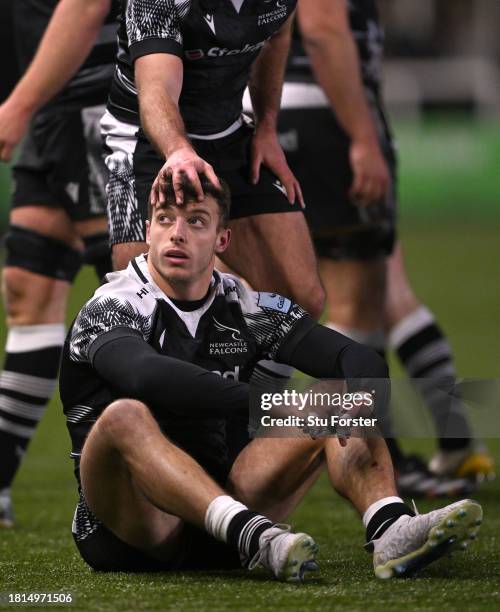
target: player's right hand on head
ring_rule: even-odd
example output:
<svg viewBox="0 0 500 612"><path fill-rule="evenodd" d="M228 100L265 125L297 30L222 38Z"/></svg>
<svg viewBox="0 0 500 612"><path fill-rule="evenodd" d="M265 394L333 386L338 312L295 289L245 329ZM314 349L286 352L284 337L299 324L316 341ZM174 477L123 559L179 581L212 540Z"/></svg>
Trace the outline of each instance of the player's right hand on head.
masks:
<svg viewBox="0 0 500 612"><path fill-rule="evenodd" d="M198 201L203 201L204 197L204 193L200 182L199 175L205 175L209 181L220 189L220 183L211 165L206 162L189 146L185 146L176 150L170 155L158 174L153 184L151 192L151 205L161 204L165 202L165 192L168 180L172 183L176 197L176 203L180 205L184 203L184 196L182 188L183 181L186 177L193 186L198 197Z"/></svg>
<svg viewBox="0 0 500 612"><path fill-rule="evenodd" d="M360 142L352 141L349 153L350 164L353 175L353 180L349 195L352 201L356 206L365 207L383 201L389 188L391 179L388 167L379 145L377 142Z"/></svg>
<svg viewBox="0 0 500 612"><path fill-rule="evenodd" d="M28 113L24 113L11 102L7 99L0 107L0 160L5 162L10 161L13 151L22 139L27 131L32 115Z"/></svg>

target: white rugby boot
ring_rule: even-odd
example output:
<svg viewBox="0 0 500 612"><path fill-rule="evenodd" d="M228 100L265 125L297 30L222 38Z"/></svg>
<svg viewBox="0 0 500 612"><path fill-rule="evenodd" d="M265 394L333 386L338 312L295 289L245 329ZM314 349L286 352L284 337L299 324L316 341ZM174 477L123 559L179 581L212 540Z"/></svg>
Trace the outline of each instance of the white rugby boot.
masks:
<svg viewBox="0 0 500 612"><path fill-rule="evenodd" d="M259 539L260 549L248 566L250 570L260 565L270 570L278 580L295 583L303 582L306 572L319 570L316 559L318 548L312 537L304 533L291 533L289 525L275 525L262 533Z"/></svg>
<svg viewBox="0 0 500 612"><path fill-rule="evenodd" d="M378 578L386 579L396 576L406 576L414 574L432 562L455 550L465 550L471 540L475 539L483 517L482 507L476 502L471 500L462 500L425 514L409 515L402 516L389 527L380 538L372 541L374 555L373 560L375 574Z"/></svg>

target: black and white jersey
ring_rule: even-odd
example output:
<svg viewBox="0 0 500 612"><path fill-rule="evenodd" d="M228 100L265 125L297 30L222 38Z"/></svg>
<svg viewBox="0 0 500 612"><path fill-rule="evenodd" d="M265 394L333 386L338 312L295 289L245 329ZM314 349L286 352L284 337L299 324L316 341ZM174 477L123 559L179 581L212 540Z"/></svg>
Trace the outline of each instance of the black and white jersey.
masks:
<svg viewBox="0 0 500 612"><path fill-rule="evenodd" d="M316 324L299 306L276 294L250 292L236 277L215 272L209 293L200 307L190 311L182 310L158 288L150 276L144 255L131 262L126 270L107 275L107 281L82 308L70 331L64 348L60 381L61 396L73 445L73 457L78 458L86 435L102 410L114 400L125 396L123 390L117 387L113 388L100 377L93 365L96 353L117 334L132 331L159 354L197 365L219 377L247 383L258 360L276 358L283 343L290 345L306 326ZM182 397L170 397L167 392L159 407L151 406L165 434L185 448L191 448L193 438L199 447L216 454L224 448L225 420L200 415L162 416L164 407L169 402L182 405ZM210 396L202 399L210 403Z"/></svg>
<svg viewBox="0 0 500 612"><path fill-rule="evenodd" d="M56 105L77 107L81 108L105 103L114 67L116 53L117 25L116 18L118 10L117 0L114 0L113 7L98 37L90 54L78 72L58 95L51 101L50 106ZM20 71L24 72L32 61L43 35L59 0L15 0L13 8L16 45L18 60Z"/></svg>
<svg viewBox="0 0 500 612"><path fill-rule="evenodd" d="M240 119L243 93L249 79L251 66L266 41L277 32L294 11L297 0L155 0L127 0L120 26L118 62L110 97L109 110L120 120L131 123L138 123L137 91L134 84L133 62L139 57L154 53L173 54L183 59L183 85L179 105L188 133L195 135L210 135L223 133Z"/></svg>
<svg viewBox="0 0 500 612"><path fill-rule="evenodd" d="M363 82L366 87L378 93L380 87L384 37L383 29L380 24L377 7L375 0L348 0L348 5L350 26L356 43L360 59ZM296 28L286 75L286 81L293 82L304 82L309 83L314 82L314 77L309 60L303 48L299 33Z"/></svg>

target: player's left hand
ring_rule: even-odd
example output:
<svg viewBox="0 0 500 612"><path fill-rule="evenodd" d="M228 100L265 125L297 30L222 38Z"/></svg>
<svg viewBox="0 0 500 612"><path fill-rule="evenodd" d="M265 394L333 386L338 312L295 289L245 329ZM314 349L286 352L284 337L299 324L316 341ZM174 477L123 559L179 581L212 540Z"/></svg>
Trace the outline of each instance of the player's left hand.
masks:
<svg viewBox="0 0 500 612"><path fill-rule="evenodd" d="M349 153L350 162L353 175L353 182L350 191L350 196L354 204L358 206L365 207L382 201L386 194L390 184L390 175L388 167L379 145L377 141L352 141Z"/></svg>
<svg viewBox="0 0 500 612"><path fill-rule="evenodd" d="M284 153L279 141L276 130L257 126L252 142L251 155L251 180L252 184L257 184L260 177L260 166L263 164L275 174L285 188L288 200L292 206L297 201L303 209L305 206L300 184L289 167Z"/></svg>
<svg viewBox="0 0 500 612"><path fill-rule="evenodd" d="M31 114L23 112L7 99L0 107L0 160L5 162L10 161L14 149L23 138L28 128L31 117Z"/></svg>

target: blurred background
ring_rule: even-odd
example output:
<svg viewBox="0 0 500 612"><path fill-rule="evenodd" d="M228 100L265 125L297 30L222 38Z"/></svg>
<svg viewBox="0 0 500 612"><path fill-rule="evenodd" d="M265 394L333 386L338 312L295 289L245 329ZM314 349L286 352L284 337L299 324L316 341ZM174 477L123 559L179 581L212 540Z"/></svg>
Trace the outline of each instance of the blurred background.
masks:
<svg viewBox="0 0 500 612"><path fill-rule="evenodd" d="M500 235L500 41L497 28L500 23L500 2L493 0L379 0L378 4L386 34L386 56L384 70L385 95L397 142L400 160L400 228L411 278L418 293L438 314L456 347L459 370L465 376L498 376L500 365L500 327L497 322L500 301L498 244ZM0 39L2 63L1 95L7 91L16 71L12 55L8 50L10 32L9 7L14 0L0 0ZM0 235L5 229L9 206L10 178L8 166L0 165ZM91 276L90 287L80 286L81 297L76 296L76 303L81 303L95 285Z"/></svg>
<svg viewBox="0 0 500 612"><path fill-rule="evenodd" d="M434 311L451 340L460 377L474 378L500 378L500 95L500 0L378 0L386 34L385 93L400 156L400 231L410 278L419 298ZM0 538L0 568L7 585L21 591L44 587L77 589L86 609L108 610L142 608L155 593L159 604L147 609L165 609L166 591L184 601L187 582L172 583L159 576L156 591L152 591L153 578L138 583L127 576L111 580L101 577L83 578L81 563L68 534L76 496L69 455L69 442L56 393L31 445L13 490L19 529ZM352 608L353 594L374 600L373 610L399 597L414 607L429 609L429 581L423 581L388 591L370 580L363 591L359 568L367 566L364 553L351 544L361 534L349 507L331 503L329 488L324 479L296 517L300 524L318 524L317 508L321 507L324 530L320 544L325 546L329 557L347 570L352 580L335 577L332 592L321 586L321 597L334 593L335 601ZM486 485L480 494L488 517L480 550L482 564L463 565L456 579L441 581L431 595L458 609L465 598L491 608L493 581L498 579L499 482ZM9 6L17 0L0 0L0 98L7 94L16 71L10 40ZM69 323L98 284L91 269L84 268L74 284L67 318ZM9 208L10 178L8 166L0 164L0 235L5 231ZM405 441L407 451L432 452L434 441ZM499 467L500 461L500 439L486 441ZM5 336L4 316L0 301L0 359ZM221 593L231 592L231 585L220 581L213 583ZM250 583L252 601L260 602L256 583ZM403 375L396 362L392 362L392 377ZM475 593L467 595L464 585L475 585ZM102 593L117 602L106 607ZM243 591L241 582L235 582L238 599ZM203 592L202 608L206 608L208 590ZM261 592L267 608L269 589ZM326 536L336 544L328 550ZM345 599L338 599L343 582ZM480 581L491 576L491 584Z"/></svg>

